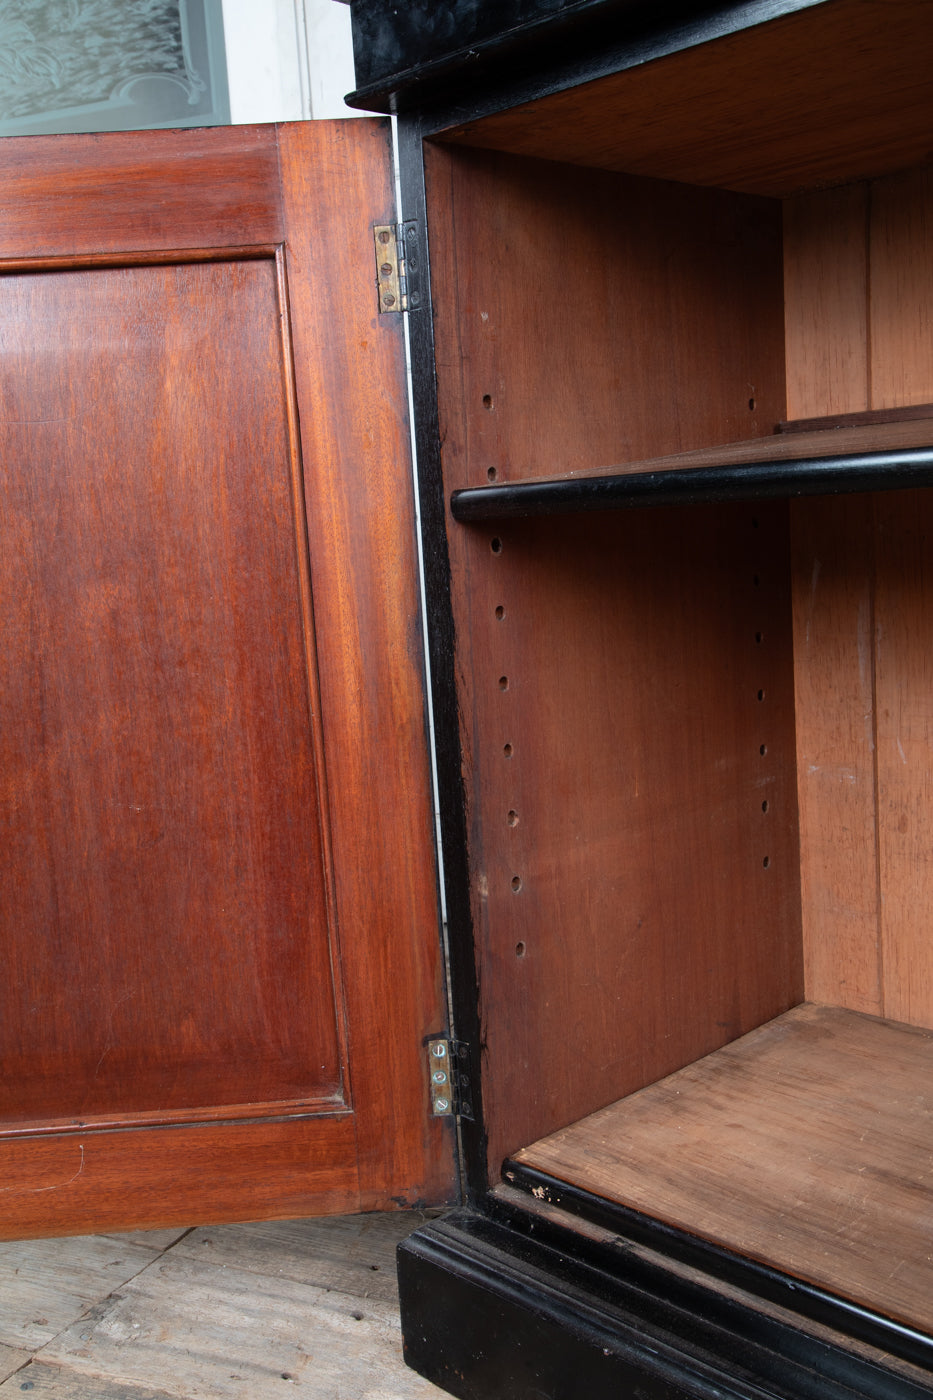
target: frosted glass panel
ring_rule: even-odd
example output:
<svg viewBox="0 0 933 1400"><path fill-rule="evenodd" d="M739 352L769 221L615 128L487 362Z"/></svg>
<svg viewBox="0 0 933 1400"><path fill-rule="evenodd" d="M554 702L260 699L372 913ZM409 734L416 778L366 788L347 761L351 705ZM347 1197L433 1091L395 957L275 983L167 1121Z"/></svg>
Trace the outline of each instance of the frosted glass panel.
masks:
<svg viewBox="0 0 933 1400"><path fill-rule="evenodd" d="M0 135L214 125L229 121L221 0L0 0Z"/></svg>

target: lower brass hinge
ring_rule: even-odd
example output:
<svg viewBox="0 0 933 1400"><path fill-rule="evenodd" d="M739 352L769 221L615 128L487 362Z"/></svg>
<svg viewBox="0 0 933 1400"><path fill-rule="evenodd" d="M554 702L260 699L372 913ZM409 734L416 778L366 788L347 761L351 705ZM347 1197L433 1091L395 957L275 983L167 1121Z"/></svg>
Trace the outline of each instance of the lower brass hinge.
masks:
<svg viewBox="0 0 933 1400"><path fill-rule="evenodd" d="M428 1041L427 1051L432 1113L436 1116L458 1116L472 1121L473 1115L470 1068L470 1048L467 1043L439 1038Z"/></svg>
<svg viewBox="0 0 933 1400"><path fill-rule="evenodd" d="M380 314L418 309L421 303L420 276L421 260L420 241L416 221L409 221L395 225L379 225L374 227L374 241Z"/></svg>

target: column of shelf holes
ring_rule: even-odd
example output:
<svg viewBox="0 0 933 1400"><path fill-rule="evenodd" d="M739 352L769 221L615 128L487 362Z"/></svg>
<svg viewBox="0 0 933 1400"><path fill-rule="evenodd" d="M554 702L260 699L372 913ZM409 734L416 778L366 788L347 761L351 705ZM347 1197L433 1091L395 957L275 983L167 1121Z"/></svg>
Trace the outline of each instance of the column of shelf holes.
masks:
<svg viewBox="0 0 933 1400"><path fill-rule="evenodd" d="M504 603L500 602L494 606L494 621L496 626L508 625L507 610ZM519 815L515 805L508 805L505 816L505 822L510 829L519 825ZM514 755L514 747L510 737L506 734L502 747L502 762L509 763ZM510 879L510 887L513 894L519 895L523 886L523 879L521 873L513 872ZM511 682L508 674L500 674L497 681L499 692L505 692L509 690ZM493 554L498 555L502 553L503 543L500 536L493 536L490 542L490 547ZM520 959L525 957L527 949L524 940L519 940L515 946L515 956Z"/></svg>
<svg viewBox="0 0 933 1400"><path fill-rule="evenodd" d="M766 706L767 694L764 684L758 687L756 699L760 708L760 732L759 755L762 761L766 761L768 756L767 710ZM754 636L755 646L758 653L760 670L763 657L763 650L766 645L766 633L759 615ZM771 868L771 856L767 852L767 828L764 829L762 844L765 849L761 862L764 872ZM762 576L758 571L752 574L752 582L757 603L760 598L762 586ZM766 819L770 809L770 800L766 797L760 800L760 815ZM753 529L759 529L759 521L753 517L751 523ZM758 612L763 611L759 605Z"/></svg>

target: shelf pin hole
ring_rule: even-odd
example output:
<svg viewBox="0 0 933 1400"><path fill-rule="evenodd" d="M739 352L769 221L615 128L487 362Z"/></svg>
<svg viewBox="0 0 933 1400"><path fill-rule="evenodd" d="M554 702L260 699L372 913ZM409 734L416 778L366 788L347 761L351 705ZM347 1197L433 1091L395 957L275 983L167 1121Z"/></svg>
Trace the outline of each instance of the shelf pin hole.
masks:
<svg viewBox="0 0 933 1400"><path fill-rule="evenodd" d="M482 400L482 406L488 411L492 411L494 406L492 396L489 394L484 394Z"/></svg>
<svg viewBox="0 0 933 1400"><path fill-rule="evenodd" d="M763 868L768 869L770 866L770 856L765 856L762 862Z"/></svg>
<svg viewBox="0 0 933 1400"><path fill-rule="evenodd" d="M516 875L511 878L511 888L514 893L518 893L522 888L522 880L520 876Z"/></svg>
<svg viewBox="0 0 933 1400"><path fill-rule="evenodd" d="M511 827L517 826L519 820L517 812L513 809L508 811L507 819L508 825Z"/></svg>
<svg viewBox="0 0 933 1400"><path fill-rule="evenodd" d="M495 609L495 616L497 620L502 620L505 615L505 609L503 605L497 605Z"/></svg>
<svg viewBox="0 0 933 1400"><path fill-rule="evenodd" d="M495 554L501 553L502 549L502 540L498 537L493 537L490 543L491 551Z"/></svg>
<svg viewBox="0 0 933 1400"><path fill-rule="evenodd" d="M524 958L526 951L526 946L524 941L520 941L516 944L515 951L516 958Z"/></svg>
<svg viewBox="0 0 933 1400"><path fill-rule="evenodd" d="M499 677L498 685L500 690L505 691L509 689L509 680L507 676L504 675Z"/></svg>
<svg viewBox="0 0 933 1400"><path fill-rule="evenodd" d="M492 466L487 469L487 478L490 482L494 482L497 478L497 471L496 467Z"/></svg>
<svg viewBox="0 0 933 1400"><path fill-rule="evenodd" d="M503 748L503 753L506 758L511 758L513 751L513 747L510 743L506 743Z"/></svg>
<svg viewBox="0 0 933 1400"><path fill-rule="evenodd" d="M767 799L762 801L761 808L762 812L767 813L769 809L769 803Z"/></svg>

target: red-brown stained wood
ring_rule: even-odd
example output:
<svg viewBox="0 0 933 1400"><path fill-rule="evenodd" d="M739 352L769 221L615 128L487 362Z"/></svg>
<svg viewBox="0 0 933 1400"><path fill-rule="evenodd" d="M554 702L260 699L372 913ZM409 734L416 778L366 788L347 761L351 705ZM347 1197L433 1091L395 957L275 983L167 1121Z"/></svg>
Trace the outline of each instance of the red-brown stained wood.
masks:
<svg viewBox="0 0 933 1400"><path fill-rule="evenodd" d="M785 414L780 205L767 201L472 151L434 148L427 150L428 187L432 203L432 255L443 421L443 461L448 488L502 481L594 468L769 434Z"/></svg>
<svg viewBox="0 0 933 1400"><path fill-rule="evenodd" d="M926 166L872 184L870 316L871 330L871 407L879 409L927 402L933 394L933 172Z"/></svg>
<svg viewBox="0 0 933 1400"><path fill-rule="evenodd" d="M6 976L0 985L0 1119L6 1122L343 1096L339 1023L335 1004L303 615L297 581L307 562L296 553L275 262L268 260L21 275L4 279L0 521L4 541L0 623L6 658L0 757L4 802L2 850Z"/></svg>
<svg viewBox="0 0 933 1400"><path fill-rule="evenodd" d="M306 1213L447 1196L453 1171L450 1125L429 1118L420 1044L444 1023L400 326L377 316L370 226L391 218L392 188L386 127L363 123L5 142L18 203L0 219L0 291L3 541L5 926L4 1157L0 1231L9 1235L166 1221ZM63 1122L81 1126L82 1168L71 1180L75 1135L54 1133ZM187 1143L193 1169L178 1168Z"/></svg>
<svg viewBox="0 0 933 1400"><path fill-rule="evenodd" d="M927 492L911 492L876 501L876 590L877 746L879 854L882 899L880 917L885 1014L897 1020L933 1027L933 961L930 954L930 909L933 890L929 864L931 803L933 799L930 766L930 696L933 691L933 670L929 642L933 618L933 581L930 576L930 553L933 540L933 502Z"/></svg>
<svg viewBox="0 0 933 1400"><path fill-rule="evenodd" d="M807 998L881 1015L885 1007L882 978L875 769L875 724L874 497L867 495L796 502L792 506L794 637L798 787L800 812L802 916Z"/></svg>
<svg viewBox="0 0 933 1400"><path fill-rule="evenodd" d="M870 408L870 375L868 338L868 186L859 184L792 198L784 203L784 291L788 416L794 418L852 413Z"/></svg>
<svg viewBox="0 0 933 1400"><path fill-rule="evenodd" d="M77 1132L0 1142L0 1238L21 1238L240 1220L252 1211L250 1218L286 1218L344 1212L357 1198L354 1125L351 1114L326 1117L210 1126L195 1125L150 1131Z"/></svg>
<svg viewBox="0 0 933 1400"><path fill-rule="evenodd" d="M491 1172L522 1142L645 1084L789 1006L802 994L785 514L771 509L511 523L502 529L449 526L485 1064L484 1103ZM446 489L553 473L585 471L650 455L768 433L785 413L779 207L762 201L473 152L432 150L427 168L434 211L433 273L443 461Z"/></svg>
<svg viewBox="0 0 933 1400"><path fill-rule="evenodd" d="M825 184L840 184L924 163L929 154L929 117L933 102L933 34L926 0L886 0L882 9L864 0L831 0L712 41L698 44L595 81L548 95L445 133L446 140L610 170L782 197Z"/></svg>
<svg viewBox="0 0 933 1400"><path fill-rule="evenodd" d="M423 1043L445 1025L421 638L406 396L399 391L403 328L399 317L377 315L372 225L392 222L394 199L387 128L377 123L317 122L284 127L280 136L295 348L295 371L305 465L306 503L325 739L338 927L348 1019L362 1208L448 1197L452 1189L453 1123L430 1116ZM322 265L329 270L323 279L311 275Z"/></svg>
<svg viewBox="0 0 933 1400"><path fill-rule="evenodd" d="M793 507L795 631L803 912L809 997L928 1025L933 1021L924 921L925 733L926 660L925 495L800 502ZM930 442L928 405L933 389L929 328L933 306L929 241L932 182L923 168L859 185L799 196L785 205L785 315L788 328L788 410L801 415L863 412L863 427L844 425L824 435L831 442L861 444L861 451L891 445ZM812 446L812 433L789 435Z"/></svg>
<svg viewBox="0 0 933 1400"><path fill-rule="evenodd" d="M498 529L470 528L457 549L471 580L470 599L461 601L460 663L471 678L466 775L486 1069L484 1093L491 1168L532 1135L633 1091L792 1005L802 996L798 857L785 521L781 507L509 522Z"/></svg>
<svg viewBox="0 0 933 1400"><path fill-rule="evenodd" d="M0 215L0 256L4 258L131 253L278 243L282 236L275 127L243 127L95 134L50 140L42 137L8 138L4 143L4 199Z"/></svg>

